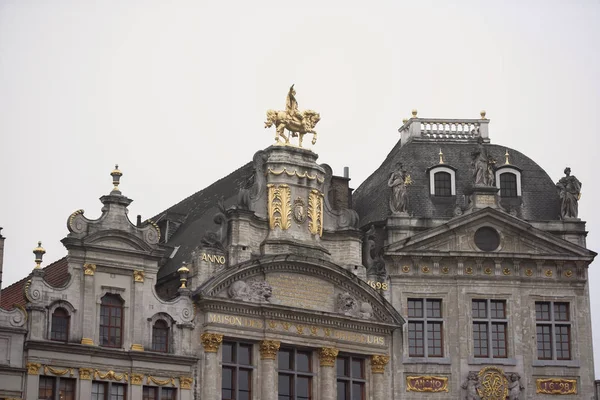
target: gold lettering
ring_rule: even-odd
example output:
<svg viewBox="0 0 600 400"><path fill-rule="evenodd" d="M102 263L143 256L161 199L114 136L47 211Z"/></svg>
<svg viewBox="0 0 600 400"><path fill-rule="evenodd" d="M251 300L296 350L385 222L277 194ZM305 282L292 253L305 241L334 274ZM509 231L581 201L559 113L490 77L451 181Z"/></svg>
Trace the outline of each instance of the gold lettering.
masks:
<svg viewBox="0 0 600 400"><path fill-rule="evenodd" d="M206 253L202 253L202 261L207 261L207 257Z"/></svg>
<svg viewBox="0 0 600 400"><path fill-rule="evenodd" d="M201 260L204 261L221 264L222 265L226 263L226 259L225 256L221 255L211 255L206 253L202 253L202 257Z"/></svg>

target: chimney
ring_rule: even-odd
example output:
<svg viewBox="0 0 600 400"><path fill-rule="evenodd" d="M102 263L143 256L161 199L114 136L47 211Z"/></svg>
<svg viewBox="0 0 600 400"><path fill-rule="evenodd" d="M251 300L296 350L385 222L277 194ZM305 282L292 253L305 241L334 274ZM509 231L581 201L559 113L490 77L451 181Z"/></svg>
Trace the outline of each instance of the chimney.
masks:
<svg viewBox="0 0 600 400"><path fill-rule="evenodd" d="M141 215L137 215L137 218L136 225L139 229L140 228L142 224L142 219Z"/></svg>
<svg viewBox="0 0 600 400"><path fill-rule="evenodd" d="M5 238L3 237L1 233L2 227L0 227L0 295L1 297L2 282L3 261L4 242Z"/></svg>
<svg viewBox="0 0 600 400"><path fill-rule="evenodd" d="M349 188L349 168L344 166L344 177L332 175L331 186L331 206L336 210L351 208L351 191Z"/></svg>

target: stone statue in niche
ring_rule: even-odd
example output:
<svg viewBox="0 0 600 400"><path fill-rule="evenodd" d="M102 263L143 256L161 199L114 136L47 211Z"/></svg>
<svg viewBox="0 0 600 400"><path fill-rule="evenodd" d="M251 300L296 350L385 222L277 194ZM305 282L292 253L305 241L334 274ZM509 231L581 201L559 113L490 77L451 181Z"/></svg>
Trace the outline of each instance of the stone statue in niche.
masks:
<svg viewBox="0 0 600 400"><path fill-rule="evenodd" d="M221 251L225 251L225 243L227 239L228 233L228 223L226 215L226 211L223 198L219 201L217 206L219 210L214 216L213 221L219 226L217 231L210 231L205 233L201 240L201 245L206 248L213 248Z"/></svg>
<svg viewBox="0 0 600 400"><path fill-rule="evenodd" d="M383 258L383 253L382 249L377 250L376 241L376 232L373 224L365 234L363 242L363 264L366 268L368 277L383 280L387 277L387 272Z"/></svg>
<svg viewBox="0 0 600 400"><path fill-rule="evenodd" d="M228 293L229 297L235 300L239 300L251 302L268 303L272 303L271 299L272 295L272 287L265 281L254 281L246 282L239 280L241 281L236 281L229 286Z"/></svg>
<svg viewBox="0 0 600 400"><path fill-rule="evenodd" d="M356 317L364 319L371 319L373 315L373 310L372 306L368 303L359 301L347 292L343 292L338 294L336 306L336 312L340 313L347 316Z"/></svg>
<svg viewBox="0 0 600 400"><path fill-rule="evenodd" d="M488 154L483 144L483 138L479 137L477 141L478 143L477 148L471 153L473 173L473 181L474 185L487 186L494 186L495 180L494 167L496 160Z"/></svg>
<svg viewBox="0 0 600 400"><path fill-rule="evenodd" d="M517 373L511 373L508 377L508 388L509 392L508 396L508 400L519 400L521 392L525 389L520 380L520 375Z"/></svg>
<svg viewBox="0 0 600 400"><path fill-rule="evenodd" d="M561 200L561 218L578 218L578 202L581 196L581 190L582 184L576 177L571 175L571 169L568 167L564 169L565 177L561 178L556 185L559 191L559 195Z"/></svg>
<svg viewBox="0 0 600 400"><path fill-rule="evenodd" d="M411 177L403 167L402 163L397 163L394 171L392 171L388 180L388 186L391 190L389 205L392 214L407 214L408 206L407 186L412 183Z"/></svg>
<svg viewBox="0 0 600 400"><path fill-rule="evenodd" d="M478 390L481 386L477 372L469 372L467 379L461 386L466 391L465 400L481 400L481 399L478 393Z"/></svg>

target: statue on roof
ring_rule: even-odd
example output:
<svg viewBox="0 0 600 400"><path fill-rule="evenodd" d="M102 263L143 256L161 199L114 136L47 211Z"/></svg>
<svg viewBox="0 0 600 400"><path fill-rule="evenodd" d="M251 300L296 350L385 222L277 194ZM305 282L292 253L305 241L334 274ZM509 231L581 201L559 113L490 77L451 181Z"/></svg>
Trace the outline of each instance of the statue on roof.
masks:
<svg viewBox="0 0 600 400"><path fill-rule="evenodd" d="M397 163L394 171L392 171L388 180L388 187L392 188L392 193L390 195L389 205L390 209L393 214L407 214L408 206L407 186L412 184L412 179L401 163Z"/></svg>
<svg viewBox="0 0 600 400"><path fill-rule="evenodd" d="M566 176L560 179L555 186L558 188L561 201L561 218L578 218L578 202L581 196L581 190L582 184L576 177L571 175L571 169L567 166L564 171Z"/></svg>
<svg viewBox="0 0 600 400"><path fill-rule="evenodd" d="M315 125L320 121L320 114L312 110L307 110L300 112L298 108L298 103L295 97L296 93L293 84L289 89L286 101L286 111L267 110L267 119L265 123L265 128L269 128L275 125L276 129L275 141L278 145L282 137L284 145L289 145L290 141L290 133L292 137L299 137L299 147L302 147L303 136L308 133L313 133L312 145L316 143L317 133L314 129ZM284 129L288 131L287 136L284 132Z"/></svg>
<svg viewBox="0 0 600 400"><path fill-rule="evenodd" d="M479 137L477 141L479 146L471 153L473 173L473 181L474 185L487 186L494 186L495 180L494 165L496 164L496 160L492 156L488 154L483 144L483 138Z"/></svg>

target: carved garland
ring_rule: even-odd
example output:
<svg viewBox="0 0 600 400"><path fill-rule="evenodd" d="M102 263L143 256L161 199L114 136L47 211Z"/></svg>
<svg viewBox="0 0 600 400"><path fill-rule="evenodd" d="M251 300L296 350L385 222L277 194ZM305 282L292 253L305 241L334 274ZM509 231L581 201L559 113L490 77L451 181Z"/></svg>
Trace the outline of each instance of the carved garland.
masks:
<svg viewBox="0 0 600 400"><path fill-rule="evenodd" d="M118 381L124 380L122 381L128 382L129 378L127 373L123 373L119 374L112 370L110 370L104 374L98 370L94 370L94 375L95 379L100 379Z"/></svg>
<svg viewBox="0 0 600 400"><path fill-rule="evenodd" d="M278 227L283 230L288 230L291 226L291 214L292 210L291 199L291 191L288 184L275 185L273 184L268 184L268 209L270 228L271 229Z"/></svg>
<svg viewBox="0 0 600 400"><path fill-rule="evenodd" d="M282 170L276 171L270 168L268 169L268 173L278 176L284 173L290 177L295 175L299 178L306 178L310 180L315 180L316 178L319 183L323 183L324 182L324 178L323 177L319 177L318 174L313 175L309 175L307 171L306 171L302 174L298 173L296 169L290 172L284 167Z"/></svg>
<svg viewBox="0 0 600 400"><path fill-rule="evenodd" d="M155 384L159 386L164 386L170 384L172 385L170 386L176 386L175 383L175 378L173 377L168 378L164 379L159 379L155 377L149 376L147 378L147 382L148 384L152 383Z"/></svg>
<svg viewBox="0 0 600 400"><path fill-rule="evenodd" d="M309 193L308 202L308 208L309 230L311 234L316 235L322 236L323 230L323 194L319 191L314 189Z"/></svg>
<svg viewBox="0 0 600 400"><path fill-rule="evenodd" d="M62 369L56 368L49 366L44 366L44 375L49 375L50 373L57 376L63 376L69 373L70 373L70 376L74 376L74 372L73 368L68 368Z"/></svg>

